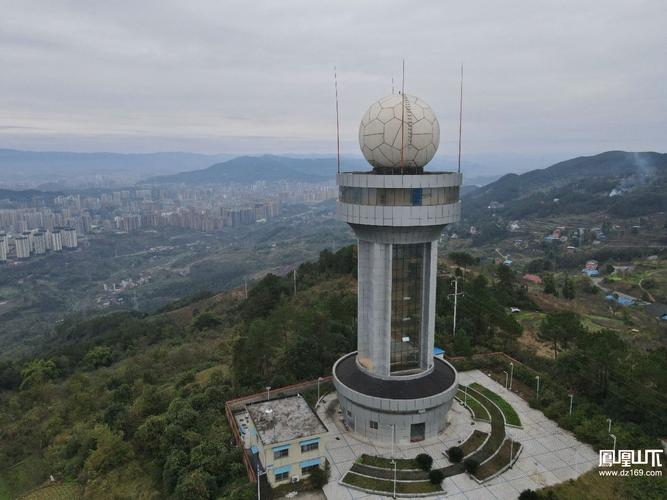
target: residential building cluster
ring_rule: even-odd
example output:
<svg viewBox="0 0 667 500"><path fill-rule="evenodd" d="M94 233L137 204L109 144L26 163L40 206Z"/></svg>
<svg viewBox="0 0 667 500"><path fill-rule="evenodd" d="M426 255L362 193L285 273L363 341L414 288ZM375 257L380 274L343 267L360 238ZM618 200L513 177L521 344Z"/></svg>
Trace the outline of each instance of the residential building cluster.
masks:
<svg viewBox="0 0 667 500"><path fill-rule="evenodd" d="M21 260L68 248L77 248L79 237L98 232L131 232L147 228L172 226L207 232L214 232L265 221L280 215L283 204L320 202L337 196L335 186L330 181L317 184L280 182L267 183L262 181L251 184L199 187L149 187L112 191L98 191L51 196L39 195L22 204L0 199L0 262L12 259Z"/></svg>

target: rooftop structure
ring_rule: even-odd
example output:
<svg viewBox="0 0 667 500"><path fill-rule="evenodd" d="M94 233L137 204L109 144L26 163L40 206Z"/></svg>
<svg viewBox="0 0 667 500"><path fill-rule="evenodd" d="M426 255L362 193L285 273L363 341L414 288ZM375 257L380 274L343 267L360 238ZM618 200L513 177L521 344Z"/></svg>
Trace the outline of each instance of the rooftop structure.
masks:
<svg viewBox="0 0 667 500"><path fill-rule="evenodd" d="M328 431L321 421L302 396L297 395L283 398L264 401L247 405L247 410L259 437L263 444L271 444L288 441L321 433Z"/></svg>
<svg viewBox="0 0 667 500"><path fill-rule="evenodd" d="M246 406L248 426L243 430L245 445L250 449L253 462L266 473L266 477L271 485L297 481L308 475L315 469L326 466L326 459L324 455L328 430L301 395L297 395L247 404Z"/></svg>

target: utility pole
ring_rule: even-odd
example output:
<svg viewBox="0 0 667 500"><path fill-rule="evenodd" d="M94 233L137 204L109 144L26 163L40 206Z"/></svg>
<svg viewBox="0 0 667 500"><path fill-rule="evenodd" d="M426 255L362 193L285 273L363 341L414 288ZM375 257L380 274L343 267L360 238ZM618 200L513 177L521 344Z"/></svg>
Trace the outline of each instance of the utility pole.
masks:
<svg viewBox="0 0 667 500"><path fill-rule="evenodd" d="M317 398L316 407L318 403L319 405L320 395L320 383L323 379L322 377L318 377L317 382Z"/></svg>
<svg viewBox="0 0 667 500"><path fill-rule="evenodd" d="M453 296L454 298L454 302L453 325L453 335L454 337L456 333L457 311L457 307L458 297L459 295L463 296L464 294L463 292L459 293L458 290L458 277L456 276L454 277L455 285L455 290L453 294L448 294L449 297Z"/></svg>
<svg viewBox="0 0 667 500"><path fill-rule="evenodd" d="M573 414L572 413L573 405L573 398L574 394L569 394L570 401L569 410L569 415Z"/></svg>

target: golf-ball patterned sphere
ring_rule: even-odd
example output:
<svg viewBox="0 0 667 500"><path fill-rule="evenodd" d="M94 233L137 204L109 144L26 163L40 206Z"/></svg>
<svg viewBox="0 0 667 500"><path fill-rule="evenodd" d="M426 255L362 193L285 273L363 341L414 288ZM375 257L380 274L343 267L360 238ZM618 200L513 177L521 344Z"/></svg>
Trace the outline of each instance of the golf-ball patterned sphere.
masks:
<svg viewBox="0 0 667 500"><path fill-rule="evenodd" d="M423 167L433 158L438 148L440 137L440 130L438 121L430 106L422 100L414 96L406 94L391 94L372 104L363 116L359 130L359 142L363 155L372 166L388 168L401 166L401 147L403 147L403 166L408 167Z"/></svg>

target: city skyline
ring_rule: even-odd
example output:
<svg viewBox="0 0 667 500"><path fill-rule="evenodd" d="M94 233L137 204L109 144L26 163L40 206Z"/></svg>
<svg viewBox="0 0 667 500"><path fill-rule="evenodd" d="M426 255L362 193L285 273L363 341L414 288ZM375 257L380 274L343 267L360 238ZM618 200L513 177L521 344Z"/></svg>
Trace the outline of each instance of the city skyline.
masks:
<svg viewBox="0 0 667 500"><path fill-rule="evenodd" d="M187 5L174 2L58 4L24 2L5 7L0 28L0 61L13 70L0 77L0 112L0 147L37 150L145 152L175 150L214 153L334 153L335 145L333 66L338 65L343 153L357 155L356 136L357 111L383 88L386 95L400 86L401 58L406 58L406 90L427 98L440 118L443 140L439 155L454 156L458 124L459 63L465 63L464 153L591 154L607 149L665 150L663 134L667 109L666 68L661 62L667 36L662 27L666 6L657 0L634 4L595 2L583 6L574 2L522 5L443 6L435 1L415 7L402 2L314 6L298 1L277 4L261 3L255 5L203 2ZM299 17L298 27L288 21ZM410 36L397 36L404 29Z"/></svg>

